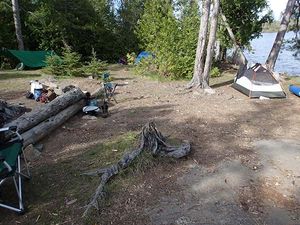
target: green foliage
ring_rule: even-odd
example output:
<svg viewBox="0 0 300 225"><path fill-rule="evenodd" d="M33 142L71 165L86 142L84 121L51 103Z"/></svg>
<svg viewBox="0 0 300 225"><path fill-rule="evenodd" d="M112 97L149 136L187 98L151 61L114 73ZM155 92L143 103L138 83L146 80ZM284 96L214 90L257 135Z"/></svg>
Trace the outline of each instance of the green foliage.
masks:
<svg viewBox="0 0 300 225"><path fill-rule="evenodd" d="M132 53L127 53L126 57L128 65L133 65L137 56L136 55L133 51Z"/></svg>
<svg viewBox="0 0 300 225"><path fill-rule="evenodd" d="M119 5L112 0L45 0L41 1L24 0L19 1L23 35L26 49L35 50L52 50L61 55L62 53L63 42L73 47L74 51L80 53L84 61L89 57L91 48L94 48L100 60L116 61L128 52L139 51L138 43L134 30L135 26L143 11L144 0L139 0L121 1ZM17 46L14 24L10 0L2 0L0 3L0 46L10 49L15 49Z"/></svg>
<svg viewBox="0 0 300 225"><path fill-rule="evenodd" d="M63 48L62 57L60 58L59 56L55 55L50 56L46 58L46 63L47 65L44 72L59 76L80 76L82 73L82 63L80 62L81 58L81 56L77 53L73 51L72 51L71 47L67 46L68 47Z"/></svg>
<svg viewBox="0 0 300 225"><path fill-rule="evenodd" d="M117 12L118 12L117 20L118 28L119 43L123 53L134 52L139 52L140 50L138 44L138 40L136 35L134 32L135 27L140 18L143 13L145 0L131 0L127 1L120 1L120 6Z"/></svg>
<svg viewBox="0 0 300 225"><path fill-rule="evenodd" d="M106 70L107 66L108 66L106 62L104 61L99 60L96 55L96 53L93 48L92 51L92 55L91 60L86 64L88 65L83 66L83 70L85 74L91 74L92 76L96 76L102 73Z"/></svg>
<svg viewBox="0 0 300 225"><path fill-rule="evenodd" d="M168 77L175 79L191 77L192 73L196 48L199 25L198 5L195 1L187 0L181 1L176 4L177 16L174 15L175 6L170 0L147 0L145 3L144 13L141 18L137 27L136 32L142 48L155 54L155 59L150 62L154 64L151 68L156 70L161 76ZM138 66L141 67L149 68L149 61L147 61Z"/></svg>
<svg viewBox="0 0 300 225"><path fill-rule="evenodd" d="M216 77L220 77L221 75L221 73L218 67L213 67L210 72L210 77L215 78Z"/></svg>
<svg viewBox="0 0 300 225"><path fill-rule="evenodd" d="M268 5L267 0L251 0L253 1L245 0L233 0L231 1L221 0L222 10L227 19L229 24L232 29L237 41L237 44L242 47L249 45L250 41L255 38L259 37L262 31L263 25L264 24L272 21L272 11L266 11L269 9ZM218 37L221 42L222 46L228 48L232 47L232 42L225 27L221 26L218 33Z"/></svg>
<svg viewBox="0 0 300 225"><path fill-rule="evenodd" d="M277 32L278 31L280 26L280 22L278 21L274 21L271 23L267 23L263 24L263 27L262 32L270 33L274 32Z"/></svg>
<svg viewBox="0 0 300 225"><path fill-rule="evenodd" d="M13 16L12 11L10 7L11 3L11 1L7 0L1 0L0 3L0 25L1 23L0 30L0 46L3 47L15 47L17 46L14 32L14 28L13 19L12 21Z"/></svg>
<svg viewBox="0 0 300 225"><path fill-rule="evenodd" d="M47 65L44 70L47 73L52 74L58 76L63 75L63 71L62 60L58 55L54 54L55 55L51 55L46 58L46 65Z"/></svg>
<svg viewBox="0 0 300 225"><path fill-rule="evenodd" d="M149 57L141 60L134 69L134 72L137 74L145 76L146 74L146 76L153 73L158 73L158 69L156 65L157 64L154 60L154 59Z"/></svg>
<svg viewBox="0 0 300 225"><path fill-rule="evenodd" d="M80 76L82 71L81 72L82 63L80 62L81 58L81 54L80 56L77 52L72 51L71 47L68 47L68 46L63 49L62 58L63 61L62 66L63 66L62 69L64 71L64 75L67 76Z"/></svg>

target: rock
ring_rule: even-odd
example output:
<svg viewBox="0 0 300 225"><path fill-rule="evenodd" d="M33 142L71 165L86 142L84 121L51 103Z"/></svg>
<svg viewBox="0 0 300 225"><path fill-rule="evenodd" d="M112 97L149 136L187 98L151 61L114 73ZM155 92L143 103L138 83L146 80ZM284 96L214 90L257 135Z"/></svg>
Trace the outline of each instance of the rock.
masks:
<svg viewBox="0 0 300 225"><path fill-rule="evenodd" d="M36 149L31 143L30 145L29 145L24 149L24 153L28 161L34 161L38 158L40 157L41 153L41 152Z"/></svg>
<svg viewBox="0 0 300 225"><path fill-rule="evenodd" d="M204 93L211 95L216 93L216 91L211 88L205 88L204 91Z"/></svg>
<svg viewBox="0 0 300 225"><path fill-rule="evenodd" d="M85 115L81 118L87 120L97 120L97 118L98 117L89 115Z"/></svg>

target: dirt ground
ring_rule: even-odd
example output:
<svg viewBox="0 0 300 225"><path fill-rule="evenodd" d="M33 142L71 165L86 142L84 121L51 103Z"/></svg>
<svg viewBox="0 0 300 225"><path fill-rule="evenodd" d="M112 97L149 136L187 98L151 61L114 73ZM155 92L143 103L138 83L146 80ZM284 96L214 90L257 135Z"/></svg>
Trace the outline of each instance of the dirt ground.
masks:
<svg viewBox="0 0 300 225"><path fill-rule="evenodd" d="M110 69L114 80L118 84L116 98L118 103L112 102L109 118L85 121L80 113L66 123L54 133L41 142L44 146L42 153L37 159L31 162L33 178L25 187L25 204L29 205L27 214L19 216L0 208L0 224L153 224L158 225L181 224L283 224L300 224L300 125L300 98L288 93L287 99L262 100L249 98L232 88L227 74L222 78L212 80L216 94L207 95L197 91L190 92L184 89L186 82L181 81L161 82L152 79L135 76L125 67L115 66ZM106 143L130 132L138 133L144 124L150 121L154 121L163 134L177 139L190 141L192 148L192 154L183 160L160 162L140 173L134 172L120 178L126 180L119 188L109 188L107 202L103 205L98 213L93 212L89 218L81 218L83 210L98 182L97 178L81 178L78 174L90 168L97 168L98 165L83 158L81 155L100 143ZM28 87L25 85L16 92L0 89L1 97L13 103L23 103L30 107L35 107L40 103L28 102L21 92ZM85 90L91 91L98 87L98 81L78 78L71 81ZM47 189L56 191L52 198L46 195ZM43 190L33 188L40 185L44 182L48 185ZM69 161L76 162L76 166L68 171ZM77 176L72 185L69 179L73 176ZM70 79L59 81L70 83Z"/></svg>

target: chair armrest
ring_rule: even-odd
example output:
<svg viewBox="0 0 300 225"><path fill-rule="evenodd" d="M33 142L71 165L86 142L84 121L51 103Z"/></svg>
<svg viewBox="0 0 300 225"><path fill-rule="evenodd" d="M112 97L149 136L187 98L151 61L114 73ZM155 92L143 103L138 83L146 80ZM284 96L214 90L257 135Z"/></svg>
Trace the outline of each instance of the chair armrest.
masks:
<svg viewBox="0 0 300 225"><path fill-rule="evenodd" d="M17 126L12 126L8 127L0 128L0 134L3 135L6 135L5 132L11 132L11 134L13 134L15 134L19 140L23 140L22 136L18 133ZM11 138L13 137L9 136L7 136ZM1 133L5 133L3 134L1 134ZM8 133L9 135L10 135L10 133Z"/></svg>
<svg viewBox="0 0 300 225"><path fill-rule="evenodd" d="M0 132L4 132L9 131L9 127L3 127L5 128L0 128Z"/></svg>
<svg viewBox="0 0 300 225"><path fill-rule="evenodd" d="M8 127L0 128L0 132L12 131L15 132L17 131L17 126L12 126Z"/></svg>

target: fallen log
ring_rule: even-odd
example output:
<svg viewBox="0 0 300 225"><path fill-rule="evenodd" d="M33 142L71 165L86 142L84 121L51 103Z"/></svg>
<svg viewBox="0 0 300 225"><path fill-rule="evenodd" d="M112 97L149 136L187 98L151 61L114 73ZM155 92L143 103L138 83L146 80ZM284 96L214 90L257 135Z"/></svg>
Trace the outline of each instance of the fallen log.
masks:
<svg viewBox="0 0 300 225"><path fill-rule="evenodd" d="M88 212L93 208L99 209L99 202L105 197L104 188L105 186L112 177L116 175L122 170L126 168L140 155L142 151L146 150L151 151L153 156L164 156L176 158L176 159L181 158L189 154L191 149L189 142L185 142L181 145L176 147L170 145L165 142L165 138L156 128L154 123L150 122L145 125L142 130L140 136L140 142L139 147L131 152L124 155L117 163L105 168L102 168L82 174L83 175L95 176L96 175L101 176L100 183L95 192L90 202L87 206L83 214L83 217L87 216Z"/></svg>
<svg viewBox="0 0 300 225"><path fill-rule="evenodd" d="M28 145L37 143L40 140L48 135L54 130L60 126L79 111L80 111L85 104L85 100L80 100L80 101L74 104L63 110L54 116L51 117L42 122L36 126L27 131L22 134L24 141L23 143L24 147L28 146Z"/></svg>
<svg viewBox="0 0 300 225"><path fill-rule="evenodd" d="M17 126L18 128L19 133L22 133L34 127L43 121L57 114L64 109L73 104L77 102L85 97L84 93L78 88L75 88L58 97L49 103L37 108L32 111L21 116L17 119L5 125L6 126Z"/></svg>

